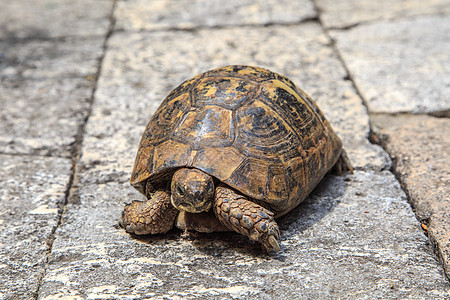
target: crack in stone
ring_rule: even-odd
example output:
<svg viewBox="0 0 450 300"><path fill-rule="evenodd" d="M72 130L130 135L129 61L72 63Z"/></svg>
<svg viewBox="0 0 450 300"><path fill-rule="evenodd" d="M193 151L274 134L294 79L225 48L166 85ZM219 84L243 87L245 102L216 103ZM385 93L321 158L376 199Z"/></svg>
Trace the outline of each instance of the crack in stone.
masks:
<svg viewBox="0 0 450 300"><path fill-rule="evenodd" d="M34 294L34 299L38 299L41 286L46 273L47 264L51 255L53 244L56 237L56 232L60 225L61 225L66 206L75 188L77 164L80 158L82 146L86 125L92 112L92 109L95 98L95 94L99 78L102 68L103 61L107 50L107 42L114 32L115 22L114 14L116 6L117 0L113 0L109 17L110 23L106 34L104 37L101 54L98 59L97 67L94 82L89 100L89 106L84 119L79 126L71 151L70 150L72 163L71 174L65 191L64 202L60 204L60 207L58 211L57 224L52 229L50 234L46 240L47 248L45 256L43 269L38 276L38 283L36 292ZM55 38L57 41L62 39Z"/></svg>
<svg viewBox="0 0 450 300"><path fill-rule="evenodd" d="M424 112L420 112L402 111L398 111L390 113L391 112L370 112L370 115L375 115L373 116L379 115L400 116L428 116L438 118L450 118L450 110L442 110L440 111Z"/></svg>
<svg viewBox="0 0 450 300"><path fill-rule="evenodd" d="M251 28L272 27L276 26L285 27L296 26L307 23L315 22L319 22L319 19L316 15L311 17L306 17L303 19L297 21L283 22L278 23L276 22L256 23L252 24L235 24L223 25L225 24L217 25L198 25L191 27L184 27L170 26L158 28L148 29L140 29L139 31L140 33L161 32L190 32L194 33L203 30L215 30L235 28L242 28L247 29ZM121 28L114 31L115 33L125 32L125 30Z"/></svg>
<svg viewBox="0 0 450 300"><path fill-rule="evenodd" d="M403 20L413 20L419 17L438 16L446 16L445 13L438 14L432 13L424 13L426 14L421 14L402 16L392 16L388 18L379 17L379 18L371 20L364 20L348 24L339 26L340 25L334 25L327 27L324 26L320 20L319 22L321 23L324 30L347 31L359 26L370 25L379 23L384 22L389 22ZM322 10L316 7L316 11L317 10L319 14L319 18L322 11ZM315 4L314 0L312 0L314 3Z"/></svg>
<svg viewBox="0 0 450 300"><path fill-rule="evenodd" d="M361 99L369 118L369 134L368 139L370 143L380 145L389 156L392 162L391 168L389 170L396 178L406 196L407 200L413 211L416 218L420 224L426 225L421 227L428 239L428 242L432 249L436 259L440 264L448 280L450 280L445 271L443 258L439 254L437 250L437 244L433 244L433 242L430 238L425 229L429 223L429 218L420 219L412 202L411 195L405 182L402 180L401 175L397 168L397 158L387 151L386 144L387 138L377 133L372 123L370 116L371 115L368 104L366 100L357 86L350 71L347 66L339 50L336 45L336 43L329 33L329 30L336 30L336 28L326 28L321 19L321 11L314 0L312 0L316 11L318 12L318 17L319 23L326 36L332 41L331 46L342 64L347 74L344 79L350 81L357 94ZM422 113L422 115L428 115L436 117L442 117L446 118L450 117L450 110L443 110L445 111L436 112ZM337 28L341 30L348 30L361 24L374 23L382 20L373 20L375 21L357 23L343 28ZM386 115L406 114L415 115L421 115L408 112L403 113L383 113Z"/></svg>
<svg viewBox="0 0 450 300"><path fill-rule="evenodd" d="M406 196L407 201L411 207L414 214L416 218L420 224L420 227L427 238L428 239L428 243L434 254L436 259L440 264L443 269L443 272L448 281L450 281L450 275L445 270L445 261L440 249L439 244L435 238L428 230L430 222L430 215L420 217L414 204L410 190L408 187L407 183L403 180L401 172L398 169L398 158L387 150L388 137L378 133L373 133L376 137L378 143L376 144L380 145L389 156L392 161L392 165L389 171L394 175L396 179L399 183L402 189ZM387 115L396 115L394 114L384 114Z"/></svg>
<svg viewBox="0 0 450 300"><path fill-rule="evenodd" d="M0 42L4 42L12 46L16 44L22 45L24 44L38 42L61 42L63 43L75 38L83 38L83 36L75 35L55 36L55 37L44 35L39 36L39 35L35 36L17 37L11 34L5 38L0 38ZM90 38L99 37L103 37L97 34L92 34L94 35L89 35Z"/></svg>
<svg viewBox="0 0 450 300"><path fill-rule="evenodd" d="M447 110L437 111L436 111L428 113L428 115L438 118L450 118L450 109Z"/></svg>
<svg viewBox="0 0 450 300"><path fill-rule="evenodd" d="M10 152L0 151L0 155L19 156L41 157L63 158L69 159L73 158L71 156L59 155L55 155L51 153L44 154L40 154L39 151L42 150L48 150L45 148L39 148L39 149L31 151L32 152L23 152L25 153L20 152L16 153Z"/></svg>
<svg viewBox="0 0 450 300"><path fill-rule="evenodd" d="M389 172L393 173L396 179L399 183L406 196L407 201L411 207L417 219L424 234L428 239L428 244L433 252L437 261L440 263L443 268L443 272L446 278L450 281L450 274L446 270L446 263L442 249L443 248L433 234L434 233L429 231L432 214L433 213L420 211L419 204L415 205L413 200L414 198L412 194L413 192L408 185L405 179L404 181L405 174L402 174L399 165L399 158L395 155L395 151L389 151L388 143L390 143L389 136L379 132L374 132L374 143L380 145L389 156L392 161L392 166ZM430 116L430 113L422 113L418 114L412 113L375 113L371 116L383 116L381 115L390 116Z"/></svg>

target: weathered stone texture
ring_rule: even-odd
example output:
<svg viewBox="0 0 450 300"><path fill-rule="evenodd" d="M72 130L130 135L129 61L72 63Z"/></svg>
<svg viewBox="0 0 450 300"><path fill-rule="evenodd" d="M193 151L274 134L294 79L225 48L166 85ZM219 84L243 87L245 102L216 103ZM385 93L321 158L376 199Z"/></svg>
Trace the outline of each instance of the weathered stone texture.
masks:
<svg viewBox="0 0 450 300"><path fill-rule="evenodd" d="M60 158L38 157L0 154L0 279L0 299L31 299L37 291L39 280L44 271L50 236L57 225L68 186L72 163L67 159Z"/></svg>
<svg viewBox="0 0 450 300"><path fill-rule="evenodd" d="M0 1L0 171L0 228L0 299L35 299L40 280L44 273L46 259L52 243L53 234L59 222L72 173L72 160L48 156L70 157L78 134L87 116L98 67L98 59L102 56L104 39L108 29L112 1L27 1Z"/></svg>
<svg viewBox="0 0 450 300"><path fill-rule="evenodd" d="M151 5L145 0L139 0L123 1L118 1L115 16L117 19L117 29L122 29L128 31L133 31L163 29L175 28L180 29L192 29L200 27L214 27L234 25L256 25L296 23L304 20L316 17L316 13L312 1L310 0L291 1L287 0L259 0L255 1L247 0L229 0L225 1L217 0L180 0L176 1L164 0L160 0L152 1Z"/></svg>
<svg viewBox="0 0 450 300"><path fill-rule="evenodd" d="M128 0L70 1L23 0L13 1L0 0L0 226L0 299L74 299L207 298L271 299L308 298L450 298L450 287L397 180L389 171L391 160L381 147L368 143L369 117L358 92L364 97L371 112L427 112L448 115L449 73L448 55L449 41L448 0L421 2L415 0L399 1L351 1L353 13L340 1L316 0L324 27L345 28L361 24L348 30L332 30L336 48L318 21L313 1ZM271 256L264 254L258 245L235 233L193 234L186 236L176 229L167 234L136 238L117 226L124 204L143 197L129 185L129 179L141 134L151 116L166 95L182 81L206 70L231 64L258 65L286 75L315 99L341 138L356 170L354 174L340 177L329 175L303 204L279 220L282 235L280 252ZM423 199L414 207L428 218L428 234L448 273L448 177L447 156L440 154L448 149L448 120L425 117L410 119L377 119L386 149L397 157L396 166L411 199ZM84 127L83 142L72 188L69 195L72 160L50 156L70 157ZM114 2L116 26L111 36L107 35ZM103 55L99 82L95 82ZM93 112L89 115L94 87Z"/></svg>
<svg viewBox="0 0 450 300"><path fill-rule="evenodd" d="M450 223L450 169L449 165L450 159L450 140L449 136L450 128L450 120L446 118L436 118L428 116L406 115L373 115L372 119L383 145L394 160L394 169L404 186L418 218L427 224L431 240L434 241L437 252L443 259L447 274L450 274L450 232L448 227Z"/></svg>
<svg viewBox="0 0 450 300"><path fill-rule="evenodd" d="M436 254L439 260L443 266L447 277L449 279L450 271L450 217L449 210L444 208L442 211L438 212L430 219L429 224L429 231L428 236L434 248Z"/></svg>
<svg viewBox="0 0 450 300"><path fill-rule="evenodd" d="M399 185L391 173L370 171L389 167L389 160L379 146L370 145L367 140L369 125L365 109L349 82L345 81L346 73L333 52L329 40L315 22L289 27L203 29L192 32L176 31L134 32L117 32L110 39L83 145L83 151L78 170L78 182L53 247L48 270L40 290L40 299L51 299L68 295L101 298L177 297L186 298L210 297L245 298L345 297L351 294L361 296L413 298L428 295L443 297L447 295L446 284L442 271L427 249L427 239L422 233ZM255 64L285 74L315 98L344 141L354 163L359 171L347 178L329 176L303 205L280 220L282 232L282 253L269 257L244 237L234 233L200 234L184 239L178 230L162 235L134 238L118 227L117 222L125 203L142 198L128 183L130 173L141 134L150 117L166 94L180 82L200 72L228 64ZM371 154L376 162L368 161ZM277 57L269 62L266 57Z"/></svg>
<svg viewBox="0 0 450 300"><path fill-rule="evenodd" d="M70 156L70 150L81 125L86 118L98 66L98 60L102 54L103 37L72 37L61 40L0 40L0 107L0 152L64 156ZM102 31L106 33L105 26Z"/></svg>
<svg viewBox="0 0 450 300"><path fill-rule="evenodd" d="M360 92L366 101L370 112L375 113L387 113L406 112L423 113L445 111L450 109L449 97L450 93L450 63L448 56L450 45L450 18L446 17L432 16L427 17L357 26L352 29L331 31L332 36L336 40L336 44Z"/></svg>
<svg viewBox="0 0 450 300"><path fill-rule="evenodd" d="M90 36L94 35L103 36L105 33L104 28L108 28L109 22L108 17L110 14L112 4L112 0L98 0L94 1L88 0L60 0L56 1L40 0L22 0L18 1L0 0L0 39L15 39L38 38L45 39L49 38L73 36Z"/></svg>
<svg viewBox="0 0 450 300"><path fill-rule="evenodd" d="M448 295L448 286L437 263L427 250L427 240L421 231L399 185L391 173L358 172L348 177L329 176L305 203L280 220L282 235L280 253L274 256L265 256L259 247L236 233L198 234L186 239L180 238L180 231L174 231L161 235L134 238L118 227L117 222L124 203L141 196L126 183L85 184L76 191L68 207L54 244L48 270L40 290L40 299L57 299L67 295L91 298L113 298L178 297L191 299L201 297L258 299L281 298L346 298L349 294L355 297L392 298L444 298Z"/></svg>
<svg viewBox="0 0 450 300"><path fill-rule="evenodd" d="M320 17L325 27L332 28L344 28L357 25L361 23L377 21L385 21L409 17L425 15L450 13L450 0L430 0L426 1L418 0L404 0L400 1L384 0L315 0L320 11Z"/></svg>

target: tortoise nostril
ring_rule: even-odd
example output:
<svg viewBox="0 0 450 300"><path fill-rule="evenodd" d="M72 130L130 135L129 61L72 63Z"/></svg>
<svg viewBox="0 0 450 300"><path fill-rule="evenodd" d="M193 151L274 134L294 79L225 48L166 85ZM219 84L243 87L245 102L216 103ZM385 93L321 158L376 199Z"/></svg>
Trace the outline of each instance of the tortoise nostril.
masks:
<svg viewBox="0 0 450 300"><path fill-rule="evenodd" d="M184 192L180 185L177 185L176 190L178 195L180 196L184 196Z"/></svg>

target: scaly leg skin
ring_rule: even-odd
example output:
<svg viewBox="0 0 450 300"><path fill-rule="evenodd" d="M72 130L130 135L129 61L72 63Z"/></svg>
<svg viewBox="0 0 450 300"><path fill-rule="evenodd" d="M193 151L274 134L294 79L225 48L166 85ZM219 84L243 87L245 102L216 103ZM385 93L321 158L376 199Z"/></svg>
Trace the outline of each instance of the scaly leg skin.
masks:
<svg viewBox="0 0 450 300"><path fill-rule="evenodd" d="M278 242L280 235L278 226L274 219L274 213L267 209L249 200L244 196L238 194L229 188L222 186L217 186L216 191L215 200L213 205L216 216L224 225L231 229L248 237L252 240L260 242L267 252L280 250Z"/></svg>
<svg viewBox="0 0 450 300"><path fill-rule="evenodd" d="M178 210L171 205L169 192L164 191L155 191L147 201L137 201L135 200L131 203L125 206L121 219L119 223L121 227L125 228L126 231L137 235L154 234L165 233L173 227Z"/></svg>

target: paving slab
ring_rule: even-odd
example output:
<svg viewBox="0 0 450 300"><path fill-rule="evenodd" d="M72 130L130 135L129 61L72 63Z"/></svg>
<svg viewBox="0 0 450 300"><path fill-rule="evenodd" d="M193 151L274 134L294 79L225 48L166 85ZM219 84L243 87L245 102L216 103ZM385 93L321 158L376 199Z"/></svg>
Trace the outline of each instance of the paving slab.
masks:
<svg viewBox="0 0 450 300"><path fill-rule="evenodd" d="M427 242L395 177L390 172L358 171L353 175L346 177L328 176L308 200L295 210L280 220L282 236L280 253L273 256L266 256L260 248L236 233L199 234L183 239L178 229L162 235L133 238L116 224L125 202L141 197L127 183L111 182L103 184L81 184L71 199L54 243L47 271L40 289L39 299L57 299L65 297L122 299L154 297L158 299L169 298L238 298L242 299L307 298L449 298L450 288L438 263L429 252Z"/></svg>
<svg viewBox="0 0 450 300"><path fill-rule="evenodd" d="M441 258L448 277L450 277L450 171L449 163L450 159L450 139L448 135L450 131L450 118L437 118L424 115L404 115L373 115L371 118L381 143L393 159L395 172L399 177L402 183L417 216L428 228L428 234L435 247L437 255Z"/></svg>
<svg viewBox="0 0 450 300"><path fill-rule="evenodd" d="M382 0L375 1L369 0L316 0L315 2L320 12L320 18L326 28L344 28L353 26L364 23L378 21L384 21L424 15L433 15L446 14L450 13L450 0L431 0L427 1L415 0L404 0L400 1Z"/></svg>
<svg viewBox="0 0 450 300"><path fill-rule="evenodd" d="M367 143L369 124L365 108L346 78L345 70L332 50L331 43L318 24L312 22L293 26L205 29L193 31L115 32L109 41L91 115L88 122L74 190L52 249L47 272L40 290L39 299L53 299L68 296L91 298L194 298L198 297L237 298L284 298L288 297L317 298L358 296L363 297L446 297L450 291L442 269L434 258L420 227L395 177L389 172L380 170L389 167L389 159L380 147ZM285 74L314 97L346 143L357 171L354 175L343 177L328 176L312 196L297 209L280 220L282 232L282 251L274 256L266 256L257 245L234 233L199 234L184 238L176 229L167 234L140 238L132 237L117 225L124 204L142 197L128 183L130 173L141 134L148 120L166 94L180 82L200 72L227 64L255 64ZM369 161L364 155L375 156L375 162Z"/></svg>
<svg viewBox="0 0 450 300"><path fill-rule="evenodd" d="M14 153L65 156L69 158L71 149L80 126L86 118L90 105L90 100L95 83L95 78L98 67L98 60L103 52L102 48L104 37L75 37L62 39L17 41L5 40L0 40L0 139L0 153Z"/></svg>
<svg viewBox="0 0 450 300"><path fill-rule="evenodd" d="M330 47L330 41L323 33L319 25L312 22L296 26L275 26L259 28L241 28L205 29L194 32L174 31L164 31L137 33L117 32L110 39L96 93L92 114L87 125L81 161L80 181L99 182L118 181L128 181L141 135L149 119L165 96L181 82L197 74L213 68L231 64L245 64L258 65L286 75L311 95L318 103L342 138L356 168L382 169L389 168L390 160L381 148L368 142L369 123L365 108L349 82L342 80L347 74Z"/></svg>
<svg viewBox="0 0 450 300"><path fill-rule="evenodd" d="M173 29L192 29L202 27L216 27L233 25L252 25L285 24L297 23L307 19L315 18L316 14L312 0L306 0L295 1L285 0L229 0L225 1L215 0L181 0L177 1L163 0L153 0L150 6L147 0L119 0L115 12L115 16L117 20L116 29L130 31Z"/></svg>
<svg viewBox="0 0 450 300"><path fill-rule="evenodd" d="M18 1L0 0L0 39L45 39L72 36L89 36L96 35L103 36L105 33L104 28L109 27L109 21L108 16L110 16L113 0L80 0L76 1L68 0L24 0Z"/></svg>
<svg viewBox="0 0 450 300"><path fill-rule="evenodd" d="M109 39L92 110L83 141L82 154L67 206L63 205L71 176L71 160L43 156L69 156L75 138L87 115L98 60L102 55L102 44L109 25L108 16L114 1L8 1L0 0L0 106L0 180L7 188L1 191L0 214L0 276L5 279L0 285L0 298L53 299L72 297L76 299L193 298L400 298L450 298L450 287L395 177L388 170L392 163L381 147L368 143L369 121L366 109L349 79L356 78L352 68L350 78L333 49L332 42L314 19L318 18L311 1L137 1L117 1L117 31ZM265 67L288 76L316 100L342 139L356 170L354 175L339 177L329 175L302 205L279 221L282 232L281 252L272 256L265 255L257 245L234 233L184 235L176 229L165 235L135 238L116 225L124 204L142 197L128 183L139 139L148 120L167 93L182 81L206 70L229 64L251 64ZM449 72L439 49L448 47L445 37L431 53L435 58L425 61L425 69ZM446 238L448 223L433 224L430 219L430 237L439 240ZM432 112L444 111L439 101L429 101ZM418 31L420 41L424 40L430 29ZM412 32L401 45L410 47ZM439 39L444 36L437 29L431 38ZM430 17L432 26L444 22ZM63 206L65 211L61 224L57 227ZM448 88L445 77L440 84Z"/></svg>
<svg viewBox="0 0 450 300"><path fill-rule="evenodd" d="M367 103L369 111L375 113L394 113L398 112L433 113L447 115L450 110L450 102L448 98L450 91L450 61L449 57L450 41L450 18L446 16L430 16L403 20L376 23L358 26L349 30L333 30L331 33L357 87Z"/></svg>
<svg viewBox="0 0 450 300"><path fill-rule="evenodd" d="M0 193L0 278L0 299L32 299L36 295L40 280L43 275L51 236L58 223L68 187L72 164L70 160L62 158L57 158L30 156L0 154L0 182L1 186Z"/></svg>
<svg viewBox="0 0 450 300"><path fill-rule="evenodd" d="M89 105L89 99L92 93L93 83L83 79L53 79L38 81L23 81L18 88L3 86L0 90L0 97L2 105L0 129L0 152L59 156L69 157L79 127L86 116Z"/></svg>
<svg viewBox="0 0 450 300"><path fill-rule="evenodd" d="M68 78L76 78L95 75L97 68L97 62L98 54L105 37L93 36L87 37L67 37L58 39L38 40L40 39L18 40L0 40L0 59L1 65L0 74L2 81L14 83L13 82L21 80L33 80ZM105 25L102 32L106 34L107 27Z"/></svg>

